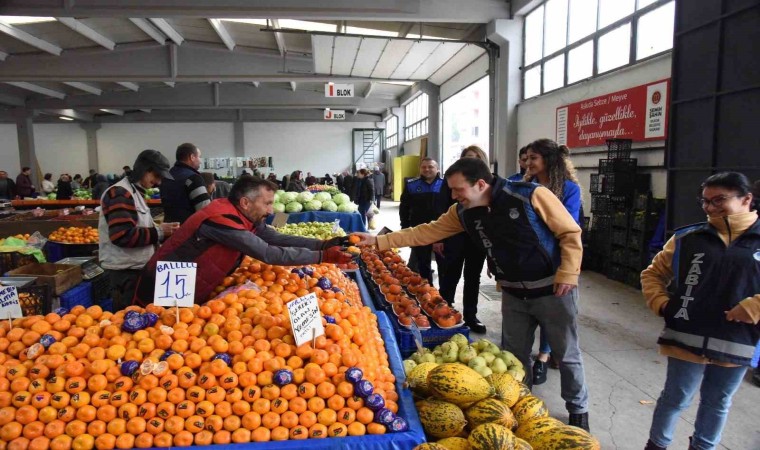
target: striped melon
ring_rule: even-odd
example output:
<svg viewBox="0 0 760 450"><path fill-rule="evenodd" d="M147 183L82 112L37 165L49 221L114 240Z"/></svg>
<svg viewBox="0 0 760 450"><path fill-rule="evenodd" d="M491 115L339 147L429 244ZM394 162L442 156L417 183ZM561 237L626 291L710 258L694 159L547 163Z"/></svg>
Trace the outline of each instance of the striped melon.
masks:
<svg viewBox="0 0 760 450"><path fill-rule="evenodd" d="M466 424L465 416L461 409L457 406L451 403L439 400L429 399L417 403L418 413L425 432L429 435L438 439L456 436L463 431Z"/></svg>
<svg viewBox="0 0 760 450"><path fill-rule="evenodd" d="M532 395L530 388L525 384L521 382L518 382L518 383L520 387L520 391L518 396L518 400L519 400L530 395Z"/></svg>
<svg viewBox="0 0 760 450"><path fill-rule="evenodd" d="M427 383L427 376L432 369L438 366L438 364L434 362L424 362L414 367L407 377L406 381L406 385L411 388L414 393L420 396L425 397L429 396L430 394Z"/></svg>
<svg viewBox="0 0 760 450"><path fill-rule="evenodd" d="M457 405L463 405L479 401L493 395L494 389L485 378L472 369L464 365L457 363L448 363L437 366L430 371L427 380L430 391L435 396L451 402Z"/></svg>
<svg viewBox="0 0 760 450"><path fill-rule="evenodd" d="M516 437L515 450L533 450L533 447L526 441L522 439Z"/></svg>
<svg viewBox="0 0 760 450"><path fill-rule="evenodd" d="M509 429L501 425L489 423L483 424L475 428L469 435L468 440L473 450L515 450L515 436Z"/></svg>
<svg viewBox="0 0 760 450"><path fill-rule="evenodd" d="M495 389L495 396L506 403L511 408L519 400L522 388L520 383L507 373L495 373L486 378Z"/></svg>
<svg viewBox="0 0 760 450"><path fill-rule="evenodd" d="M444 446L447 450L471 450L471 446L466 438L458 437L451 437L449 438L445 438L441 440L437 441L437 444Z"/></svg>
<svg viewBox="0 0 760 450"><path fill-rule="evenodd" d="M530 395L520 400L513 406L512 411L518 423L521 423L529 421L534 418L547 417L549 416L549 412L542 400L537 397Z"/></svg>
<svg viewBox="0 0 760 450"><path fill-rule="evenodd" d="M504 402L495 398L488 398L478 402L469 408L465 410L465 416L471 429L485 423L496 423L504 426L510 429L516 428L517 422L508 405Z"/></svg>
<svg viewBox="0 0 760 450"><path fill-rule="evenodd" d="M566 425L555 418L549 417L544 417L542 418L535 418L531 420L519 423L519 425L515 432L517 437L532 443L537 440L538 436L552 429L564 426Z"/></svg>
<svg viewBox="0 0 760 450"><path fill-rule="evenodd" d="M413 450L448 450L443 446L437 443L426 442L418 445L413 448Z"/></svg>
<svg viewBox="0 0 760 450"><path fill-rule="evenodd" d="M565 426L553 428L542 434L540 434L536 440L530 443L535 447L544 450L601 450L600 442L594 436L582 429L575 427Z"/></svg>

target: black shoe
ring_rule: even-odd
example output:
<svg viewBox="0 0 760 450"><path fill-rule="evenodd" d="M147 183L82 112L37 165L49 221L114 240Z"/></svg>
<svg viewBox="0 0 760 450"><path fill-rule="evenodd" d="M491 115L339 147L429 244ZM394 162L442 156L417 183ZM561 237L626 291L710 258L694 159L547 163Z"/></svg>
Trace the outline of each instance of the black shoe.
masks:
<svg viewBox="0 0 760 450"><path fill-rule="evenodd" d="M547 374L548 364L545 362L538 360L536 360L533 365L532 371L533 375L533 384L534 386L542 384L546 382L547 378Z"/></svg>
<svg viewBox="0 0 760 450"><path fill-rule="evenodd" d="M646 445L645 449L643 450L667 450L667 448L665 447L661 447L655 444L650 440L649 440Z"/></svg>
<svg viewBox="0 0 760 450"><path fill-rule="evenodd" d="M549 367L556 370L557 368L558 370L560 366L560 362L554 358L552 354L550 354L549 361L548 360L549 366Z"/></svg>
<svg viewBox="0 0 760 450"><path fill-rule="evenodd" d="M469 320L465 318L465 325L469 327L472 332L480 334L485 334L487 330L485 325L476 318Z"/></svg>
<svg viewBox="0 0 760 450"><path fill-rule="evenodd" d="M697 448L693 446L692 447L692 443L693 437L689 437L689 445L688 450L697 450Z"/></svg>
<svg viewBox="0 0 760 450"><path fill-rule="evenodd" d="M590 432L588 417L588 413L581 413L577 414L571 413L569 416L569 425L577 427L583 429L588 432Z"/></svg>

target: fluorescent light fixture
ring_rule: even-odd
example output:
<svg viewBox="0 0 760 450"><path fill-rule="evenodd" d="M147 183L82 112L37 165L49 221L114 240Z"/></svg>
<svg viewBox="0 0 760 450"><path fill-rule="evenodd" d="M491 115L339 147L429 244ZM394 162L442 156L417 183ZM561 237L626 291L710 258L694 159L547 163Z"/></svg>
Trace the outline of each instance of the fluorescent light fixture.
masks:
<svg viewBox="0 0 760 450"><path fill-rule="evenodd" d="M407 34L406 38L413 39L423 39L444 40L453 40L450 38L441 37L435 36L424 35L420 36L419 34Z"/></svg>
<svg viewBox="0 0 760 450"><path fill-rule="evenodd" d="M370 35L373 36L394 37L398 37L398 32L394 31L391 31L375 29L359 27L347 26L346 29L346 33L349 34Z"/></svg>
<svg viewBox="0 0 760 450"><path fill-rule="evenodd" d="M328 107L324 109L327 111L330 111L330 108Z"/></svg>
<svg viewBox="0 0 760 450"><path fill-rule="evenodd" d="M279 22L280 28L298 29L308 31L331 32L337 32L337 25L306 21L290 19L280 19Z"/></svg>
<svg viewBox="0 0 760 450"><path fill-rule="evenodd" d="M69 117L63 116L59 116L59 119L69 121L73 121L74 119Z"/></svg>
<svg viewBox="0 0 760 450"><path fill-rule="evenodd" d="M268 26L267 19L244 18L222 18L218 20L231 22L244 23L257 25L262 26Z"/></svg>
<svg viewBox="0 0 760 450"><path fill-rule="evenodd" d="M106 109L102 109L101 107L100 111L105 112L110 112Z"/></svg>
<svg viewBox="0 0 760 450"><path fill-rule="evenodd" d="M22 16L0 16L0 22L2 22L11 25L18 25L36 23L49 22L56 21L56 19L52 17L44 17Z"/></svg>

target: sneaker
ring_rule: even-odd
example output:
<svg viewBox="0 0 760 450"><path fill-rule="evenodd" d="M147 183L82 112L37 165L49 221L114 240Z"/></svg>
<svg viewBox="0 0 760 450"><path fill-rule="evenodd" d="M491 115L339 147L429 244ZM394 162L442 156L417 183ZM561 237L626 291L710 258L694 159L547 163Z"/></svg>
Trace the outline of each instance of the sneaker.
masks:
<svg viewBox="0 0 760 450"><path fill-rule="evenodd" d="M481 334L485 334L487 330L485 325L476 318L472 319L465 319L465 325L468 326L473 333Z"/></svg>
<svg viewBox="0 0 760 450"><path fill-rule="evenodd" d="M667 448L665 447L661 447L655 444L650 440L647 443L645 448L643 449L646 450L667 450Z"/></svg>
<svg viewBox="0 0 760 450"><path fill-rule="evenodd" d="M583 429L588 432L590 432L588 417L588 413L571 413L569 416L569 425L577 427Z"/></svg>
<svg viewBox="0 0 760 450"><path fill-rule="evenodd" d="M547 374L548 364L545 362L538 360L536 360L533 365L532 371L533 375L533 384L534 386L542 384L546 382L547 378Z"/></svg>

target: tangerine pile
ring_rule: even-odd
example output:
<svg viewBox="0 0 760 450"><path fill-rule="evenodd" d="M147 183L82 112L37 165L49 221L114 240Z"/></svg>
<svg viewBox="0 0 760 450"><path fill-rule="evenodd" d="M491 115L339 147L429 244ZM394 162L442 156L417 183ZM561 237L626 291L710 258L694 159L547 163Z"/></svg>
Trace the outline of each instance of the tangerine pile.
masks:
<svg viewBox="0 0 760 450"><path fill-rule="evenodd" d="M385 426L373 422L374 414L355 393L344 372L356 366L384 399L386 408L397 413L397 392L374 314L362 304L355 285L330 263L309 267L312 274L301 277L290 268L271 266L246 258L239 270L260 289L244 288L193 307L180 309L178 319L174 310L150 305L144 309L133 306L117 313L103 312L99 306L73 308L69 313L27 317L0 324L0 449L62 450L166 447L385 434ZM316 292L323 316L326 334L298 347L294 343L286 303L306 292ZM132 333L121 330L126 312L155 313L159 319L154 325ZM278 385L273 378L280 369L287 369L293 374L291 383ZM123 373L128 361L142 364L130 377ZM323 277L338 289L323 289L317 285ZM230 357L230 364L218 356L223 354Z"/></svg>
<svg viewBox="0 0 760 450"><path fill-rule="evenodd" d="M61 227L54 231L49 236L49 240L63 243L84 244L96 244L99 242L98 231L97 229L89 226L85 227Z"/></svg>

